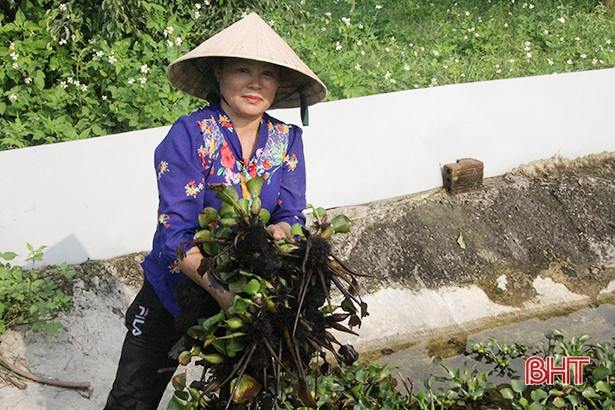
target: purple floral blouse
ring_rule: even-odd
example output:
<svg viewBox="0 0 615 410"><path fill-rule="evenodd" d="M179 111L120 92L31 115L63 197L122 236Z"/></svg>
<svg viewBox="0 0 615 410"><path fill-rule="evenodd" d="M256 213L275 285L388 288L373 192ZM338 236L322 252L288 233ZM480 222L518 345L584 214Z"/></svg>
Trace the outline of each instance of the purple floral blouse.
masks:
<svg viewBox="0 0 615 410"><path fill-rule="evenodd" d="M176 252L181 243L191 240L198 229L198 215L205 206L219 208L221 201L215 198L215 192L207 188L208 183L224 183L235 187L240 198L249 198L246 182L253 177L262 176L264 181L261 193L262 206L271 213L270 224L286 221L291 225L297 222L306 223L302 212L306 206L305 191L305 170L301 128L283 123L265 113L262 118L256 150L248 161L244 160L239 139L229 118L218 104L212 104L177 120L155 151L155 162L158 184L159 199L158 224L153 240L152 252L146 256L142 265L147 280L152 284L163 304L176 317L180 310L174 296L175 287L185 276L178 267ZM187 244L185 251L193 246Z"/></svg>

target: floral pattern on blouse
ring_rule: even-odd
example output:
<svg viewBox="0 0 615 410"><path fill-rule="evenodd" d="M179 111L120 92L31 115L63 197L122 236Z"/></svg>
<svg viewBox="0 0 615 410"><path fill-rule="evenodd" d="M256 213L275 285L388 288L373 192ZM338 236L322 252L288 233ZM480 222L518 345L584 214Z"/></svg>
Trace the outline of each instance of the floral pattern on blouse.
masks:
<svg viewBox="0 0 615 410"><path fill-rule="evenodd" d="M180 313L174 294L175 287L183 277L177 261L177 250L189 243L198 229L198 214L205 206L220 207L221 201L215 197L217 192L207 187L211 183L224 183L234 187L240 196L248 198L247 181L255 177L263 177L264 182L261 193L262 207L271 213L270 223L286 222L292 225L296 222L305 223L305 217L302 212L306 205L305 196L305 171L301 128L286 125L265 113L261 121L255 151L248 159L244 159L241 143L229 118L218 103L204 108L182 117L172 126L164 140L156 148L154 161L158 182L159 204L157 226L152 245L152 252L147 255L142 265L147 279L153 286L164 305L174 316Z"/></svg>

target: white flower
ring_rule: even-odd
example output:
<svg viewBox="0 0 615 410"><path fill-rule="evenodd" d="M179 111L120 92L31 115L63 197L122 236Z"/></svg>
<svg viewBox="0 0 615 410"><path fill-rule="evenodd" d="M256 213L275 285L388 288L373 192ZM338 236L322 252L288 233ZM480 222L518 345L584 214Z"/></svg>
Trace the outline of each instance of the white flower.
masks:
<svg viewBox="0 0 615 410"><path fill-rule="evenodd" d="M275 21L271 19L270 19L268 23L271 27L272 26L275 24Z"/></svg>
<svg viewBox="0 0 615 410"><path fill-rule="evenodd" d="M549 65L552 65L550 66L554 65L554 62L550 59L548 58L547 60Z"/></svg>
<svg viewBox="0 0 615 410"><path fill-rule="evenodd" d="M375 8L377 9L381 9L382 7L382 5L376 5Z"/></svg>
<svg viewBox="0 0 615 410"><path fill-rule="evenodd" d="M101 97L103 101L106 101L108 99L107 95L102 95L102 97Z"/></svg>
<svg viewBox="0 0 615 410"><path fill-rule="evenodd" d="M65 3L61 3L60 5L59 3L59 10L62 11L66 11L67 9L67 7Z"/></svg>
<svg viewBox="0 0 615 410"><path fill-rule="evenodd" d="M581 54L580 57L584 59L588 58L587 57L587 55L585 54Z"/></svg>
<svg viewBox="0 0 615 410"><path fill-rule="evenodd" d="M210 6L210 1L209 0L205 0L204 2L206 6Z"/></svg>
<svg viewBox="0 0 615 410"><path fill-rule="evenodd" d="M387 52L391 52L390 51L389 47L385 47L385 51Z"/></svg>
<svg viewBox="0 0 615 410"><path fill-rule="evenodd" d="M197 19L200 17L200 13L198 10L194 12L194 16L196 20Z"/></svg>
<svg viewBox="0 0 615 410"><path fill-rule="evenodd" d="M77 88L81 85L79 81L74 81L75 88L76 86Z"/></svg>
<svg viewBox="0 0 615 410"><path fill-rule="evenodd" d="M470 12L468 11L466 11L465 14L466 16L470 16Z"/></svg>
<svg viewBox="0 0 615 410"><path fill-rule="evenodd" d="M195 3L195 8L197 9L201 9L201 4L199 3Z"/></svg>
<svg viewBox="0 0 615 410"><path fill-rule="evenodd" d="M361 70L361 66L360 64L356 64L355 67L355 69L359 71Z"/></svg>
<svg viewBox="0 0 615 410"><path fill-rule="evenodd" d="M17 100L17 96L14 94L10 94L9 96L9 100L13 101L13 102Z"/></svg>
<svg viewBox="0 0 615 410"><path fill-rule="evenodd" d="M14 52L11 52L10 57L11 55L12 60L17 60L19 56L20 55Z"/></svg>
<svg viewBox="0 0 615 410"><path fill-rule="evenodd" d="M164 31L163 33L166 38L169 34L173 33L174 29L172 26L167 26Z"/></svg>
<svg viewBox="0 0 615 410"><path fill-rule="evenodd" d="M594 58L592 61L592 64L595 65L597 64L598 60Z"/></svg>
<svg viewBox="0 0 615 410"><path fill-rule="evenodd" d="M388 79L393 75L388 71L387 71L385 75L385 78Z"/></svg>
<svg viewBox="0 0 615 410"><path fill-rule="evenodd" d="M563 25L566 21L564 17L561 17L556 20L560 21Z"/></svg>
<svg viewBox="0 0 615 410"><path fill-rule="evenodd" d="M129 78L127 82L129 83L127 84L133 84L135 82L134 78Z"/></svg>
<svg viewBox="0 0 615 410"><path fill-rule="evenodd" d="M85 92L86 90L87 92L88 86L84 84L84 85L81 86L81 91Z"/></svg>
<svg viewBox="0 0 615 410"><path fill-rule="evenodd" d="M146 83L147 79L144 77L140 77L139 80L142 85Z"/></svg>
<svg viewBox="0 0 615 410"><path fill-rule="evenodd" d="M60 39L58 43L60 45L68 44L66 43L68 42L64 39Z"/></svg>
<svg viewBox="0 0 615 410"><path fill-rule="evenodd" d="M338 51L342 49L342 46L338 40L336 43L336 50L338 50Z"/></svg>
<svg viewBox="0 0 615 410"><path fill-rule="evenodd" d="M175 44L178 46L180 46L182 43L182 39L181 37L177 37L175 40Z"/></svg>
<svg viewBox="0 0 615 410"><path fill-rule="evenodd" d="M542 32L546 35L550 34L548 33L550 32L546 29Z"/></svg>
<svg viewBox="0 0 615 410"><path fill-rule="evenodd" d="M173 45L173 42L167 39L166 41L168 46L171 47L173 47L174 43Z"/></svg>
<svg viewBox="0 0 615 410"><path fill-rule="evenodd" d="M349 26L350 24L350 18L344 17L341 18L341 20L346 24L344 25Z"/></svg>
<svg viewBox="0 0 615 410"><path fill-rule="evenodd" d="M437 50L433 50L432 52L434 56L439 56L439 51Z"/></svg>
<svg viewBox="0 0 615 410"><path fill-rule="evenodd" d="M572 63L573 65L573 62L570 58L568 61L567 59L567 64L571 65Z"/></svg>
<svg viewBox="0 0 615 410"><path fill-rule="evenodd" d="M530 9L533 9L534 7L533 3L532 5L531 3L529 6Z"/></svg>
<svg viewBox="0 0 615 410"><path fill-rule="evenodd" d="M326 29L327 28L323 27L322 26L321 31L325 32L323 31L326 31Z"/></svg>
<svg viewBox="0 0 615 410"><path fill-rule="evenodd" d="M24 81L26 84L30 84L32 81L33 80L29 77L26 77L24 80Z"/></svg>
<svg viewBox="0 0 615 410"><path fill-rule="evenodd" d="M363 50L361 50L361 55L364 56L365 55L365 51Z"/></svg>
<svg viewBox="0 0 615 410"><path fill-rule="evenodd" d="M606 42L606 44L610 45L611 44L611 40L609 39L607 39Z"/></svg>
<svg viewBox="0 0 615 410"><path fill-rule="evenodd" d="M115 64L113 63L117 62L117 59L116 58L112 53L109 57L108 55L108 60L110 64Z"/></svg>
<svg viewBox="0 0 615 410"><path fill-rule="evenodd" d="M101 57L104 55L104 52L101 50L96 52L96 56L100 58Z"/></svg>
<svg viewBox="0 0 615 410"><path fill-rule="evenodd" d="M328 17L331 17L331 12L327 12L324 14Z"/></svg>
<svg viewBox="0 0 615 410"><path fill-rule="evenodd" d="M403 68L404 68L405 71L409 71L410 67L408 64L405 64Z"/></svg>
<svg viewBox="0 0 615 410"><path fill-rule="evenodd" d="M68 83L71 84L73 83L73 79L72 77L68 77L67 80Z"/></svg>
<svg viewBox="0 0 615 410"><path fill-rule="evenodd" d="M68 86L66 82L67 81L61 81L60 86L62 89L66 89Z"/></svg>
<svg viewBox="0 0 615 410"><path fill-rule="evenodd" d="M361 46L363 44L361 40L359 40L355 43L359 46Z"/></svg>
<svg viewBox="0 0 615 410"><path fill-rule="evenodd" d="M530 59L531 57L532 59L532 54L533 53L529 52L526 54L526 58Z"/></svg>
<svg viewBox="0 0 615 410"><path fill-rule="evenodd" d="M508 23L505 23L504 26L505 27L507 28L508 27Z"/></svg>
<svg viewBox="0 0 615 410"><path fill-rule="evenodd" d="M390 80L391 83L395 84L396 82L396 80L392 78Z"/></svg>
<svg viewBox="0 0 615 410"><path fill-rule="evenodd" d="M363 24L359 23L358 26L359 29L363 29L364 25L363 27Z"/></svg>
<svg viewBox="0 0 615 410"><path fill-rule="evenodd" d="M9 50L12 51L14 51L14 46L15 48L14 42L11 42L9 46ZM608 41L607 44L609 44Z"/></svg>

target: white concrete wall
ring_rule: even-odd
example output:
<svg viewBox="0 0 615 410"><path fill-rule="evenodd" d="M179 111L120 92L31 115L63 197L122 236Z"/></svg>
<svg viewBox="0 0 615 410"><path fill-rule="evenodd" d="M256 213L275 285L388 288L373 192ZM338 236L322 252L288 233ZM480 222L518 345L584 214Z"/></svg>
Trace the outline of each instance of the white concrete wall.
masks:
<svg viewBox="0 0 615 410"><path fill-rule="evenodd" d="M310 108L310 126L303 129L308 172L308 201L317 206L330 207L357 204L428 190L442 185L441 166L464 157L473 157L485 162L485 177L500 175L521 164L558 155L572 159L589 154L615 150L615 124L613 117L615 102L615 69L455 85L393 93L318 104ZM27 254L26 241L35 246L46 245L45 264L78 263L88 259L104 259L132 252L148 250L156 223L156 192L153 150L170 127L151 129L79 141L0 152L0 252L14 251L20 254L19 264ZM298 110L272 110L272 115L291 123L299 123Z"/></svg>

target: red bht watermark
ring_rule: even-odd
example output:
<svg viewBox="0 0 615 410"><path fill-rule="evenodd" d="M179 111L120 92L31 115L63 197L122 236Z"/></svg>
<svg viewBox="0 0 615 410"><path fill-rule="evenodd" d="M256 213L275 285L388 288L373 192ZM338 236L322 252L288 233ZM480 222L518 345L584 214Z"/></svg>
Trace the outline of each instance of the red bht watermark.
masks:
<svg viewBox="0 0 615 410"><path fill-rule="evenodd" d="M536 356L532 356L525 361L525 385L537 385L542 384L553 385L555 382L555 376L560 376L560 379L563 384L571 384L571 371L573 375L573 384L583 384L583 365L590 364L590 358L586 356L566 356L562 357L560 365L556 365L553 357L546 357L546 359Z"/></svg>

